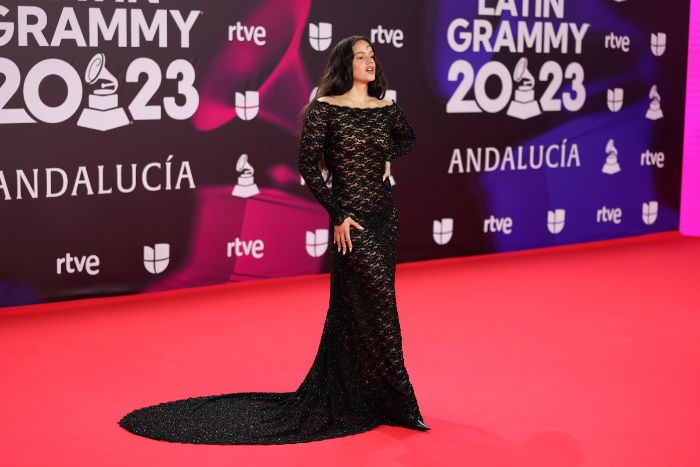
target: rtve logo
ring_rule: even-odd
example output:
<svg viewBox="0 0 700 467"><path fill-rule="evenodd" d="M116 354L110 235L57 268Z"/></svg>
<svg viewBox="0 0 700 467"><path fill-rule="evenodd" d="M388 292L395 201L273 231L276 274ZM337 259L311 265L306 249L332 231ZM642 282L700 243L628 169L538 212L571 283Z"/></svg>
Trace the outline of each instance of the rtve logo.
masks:
<svg viewBox="0 0 700 467"><path fill-rule="evenodd" d="M328 247L329 235L328 229L320 228L313 231L306 231L305 235L306 249L307 254L312 257L319 257L325 253Z"/></svg>
<svg viewBox="0 0 700 467"><path fill-rule="evenodd" d="M249 256L259 259L263 257L264 242L260 239L257 239L248 241L244 241L237 237L231 242L227 242L227 257L231 258L235 254L236 257Z"/></svg>
<svg viewBox="0 0 700 467"><path fill-rule="evenodd" d="M488 218L484 219L484 225L483 229L484 233L490 233L501 232L509 236L512 232L513 220L509 217L498 218L492 215Z"/></svg>
<svg viewBox="0 0 700 467"><path fill-rule="evenodd" d="M596 223L609 223L620 224L621 222L622 212L621 208L612 208L608 209L605 205L596 211Z"/></svg>
<svg viewBox="0 0 700 467"><path fill-rule="evenodd" d="M631 42L629 36L621 35L619 36L612 32L605 36L605 49L617 49L621 50L627 54L630 50L630 46Z"/></svg>
<svg viewBox="0 0 700 467"><path fill-rule="evenodd" d="M640 161L640 166L655 166L659 168L664 168L665 154L662 152L652 152L648 150L641 154Z"/></svg>
<svg viewBox="0 0 700 467"><path fill-rule="evenodd" d="M252 42L259 46L265 45L266 41L266 29L262 26L249 26L244 25L238 20L235 25L230 25L228 28L228 41L231 42L235 41L242 42Z"/></svg>
<svg viewBox="0 0 700 467"><path fill-rule="evenodd" d="M57 275L63 274L65 267L65 273L70 274L81 273L83 271L92 276L99 274L100 261L98 255L82 256L76 256L66 253L65 257L59 257L56 261L56 271Z"/></svg>
<svg viewBox="0 0 700 467"><path fill-rule="evenodd" d="M397 48L403 47L404 32L400 29L389 29L383 28L380 24L377 27L370 30L370 39L373 43L386 44L390 44Z"/></svg>

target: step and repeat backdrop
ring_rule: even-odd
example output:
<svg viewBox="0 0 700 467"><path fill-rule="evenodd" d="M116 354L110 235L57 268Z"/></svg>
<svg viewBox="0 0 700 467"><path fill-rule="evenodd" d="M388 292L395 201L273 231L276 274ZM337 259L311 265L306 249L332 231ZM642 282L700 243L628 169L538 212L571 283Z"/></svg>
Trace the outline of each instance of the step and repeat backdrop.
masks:
<svg viewBox="0 0 700 467"><path fill-rule="evenodd" d="M392 162L391 186L400 210L399 261L407 261L508 251L644 234L678 229L688 33L689 0L659 3L630 0L470 0L357 2L169 0L81 1L0 0L0 130L2 145L0 172L0 306L136 293L328 271L332 239L327 216L298 173L299 111L312 97L332 47L343 37L361 33L371 39L389 85L385 96L398 102L417 134L415 151Z"/></svg>
<svg viewBox="0 0 700 467"><path fill-rule="evenodd" d="M700 110L697 105L700 101L700 0L693 0L691 4L688 58L688 68L686 92L686 109L684 136L684 151L681 186L681 208L679 224L679 230L683 235L700 237Z"/></svg>

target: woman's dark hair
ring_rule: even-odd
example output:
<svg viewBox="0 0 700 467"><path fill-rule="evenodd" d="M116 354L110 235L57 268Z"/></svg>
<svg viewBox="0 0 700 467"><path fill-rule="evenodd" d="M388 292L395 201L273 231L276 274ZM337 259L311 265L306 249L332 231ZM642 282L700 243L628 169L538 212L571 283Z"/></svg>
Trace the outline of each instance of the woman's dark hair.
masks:
<svg viewBox="0 0 700 467"><path fill-rule="evenodd" d="M353 64L354 56L352 47L359 40L363 40L369 43L374 54L375 72L375 79L368 83L368 94L379 99L383 99L387 87L387 83L383 73L383 67L377 58L374 46L367 36L360 35L353 35L340 40L331 51L323 74L319 81L317 91L313 99L303 107L299 115L302 125L306 118L313 100L323 96L331 96L342 95L351 89L353 85ZM322 170L327 168L322 155L319 165ZM327 181L332 176L328 170Z"/></svg>

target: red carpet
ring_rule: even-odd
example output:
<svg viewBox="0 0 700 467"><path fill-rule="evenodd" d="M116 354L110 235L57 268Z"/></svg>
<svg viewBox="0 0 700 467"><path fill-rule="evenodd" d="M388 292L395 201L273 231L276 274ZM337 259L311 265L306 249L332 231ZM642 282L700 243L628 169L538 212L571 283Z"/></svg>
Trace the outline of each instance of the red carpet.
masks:
<svg viewBox="0 0 700 467"><path fill-rule="evenodd" d="M0 309L0 466L83 466L382 465L460 465L474 467L549 467L594 466L675 467L700 466L700 240L672 233L505 254L401 264L397 272L397 298L407 367L429 432L385 426L353 436L304 444L273 446L217 446L176 444L138 437L117 426L118 419L135 408L184 397L242 391L290 391L299 385L315 356L328 304L328 274L135 296Z"/></svg>

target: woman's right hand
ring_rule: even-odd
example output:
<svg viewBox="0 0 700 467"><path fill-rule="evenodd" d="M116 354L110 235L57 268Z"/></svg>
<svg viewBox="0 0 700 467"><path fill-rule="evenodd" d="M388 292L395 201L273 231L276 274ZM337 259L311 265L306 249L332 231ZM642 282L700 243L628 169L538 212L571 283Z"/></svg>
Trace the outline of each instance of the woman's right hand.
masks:
<svg viewBox="0 0 700 467"><path fill-rule="evenodd" d="M345 219L341 225L334 225L334 239L333 243L337 245L339 252L342 244L343 254L344 256L348 247L350 252L352 250L352 244L350 234L350 227L351 225L364 231L364 227L359 224L355 221L349 216L345 218Z"/></svg>

